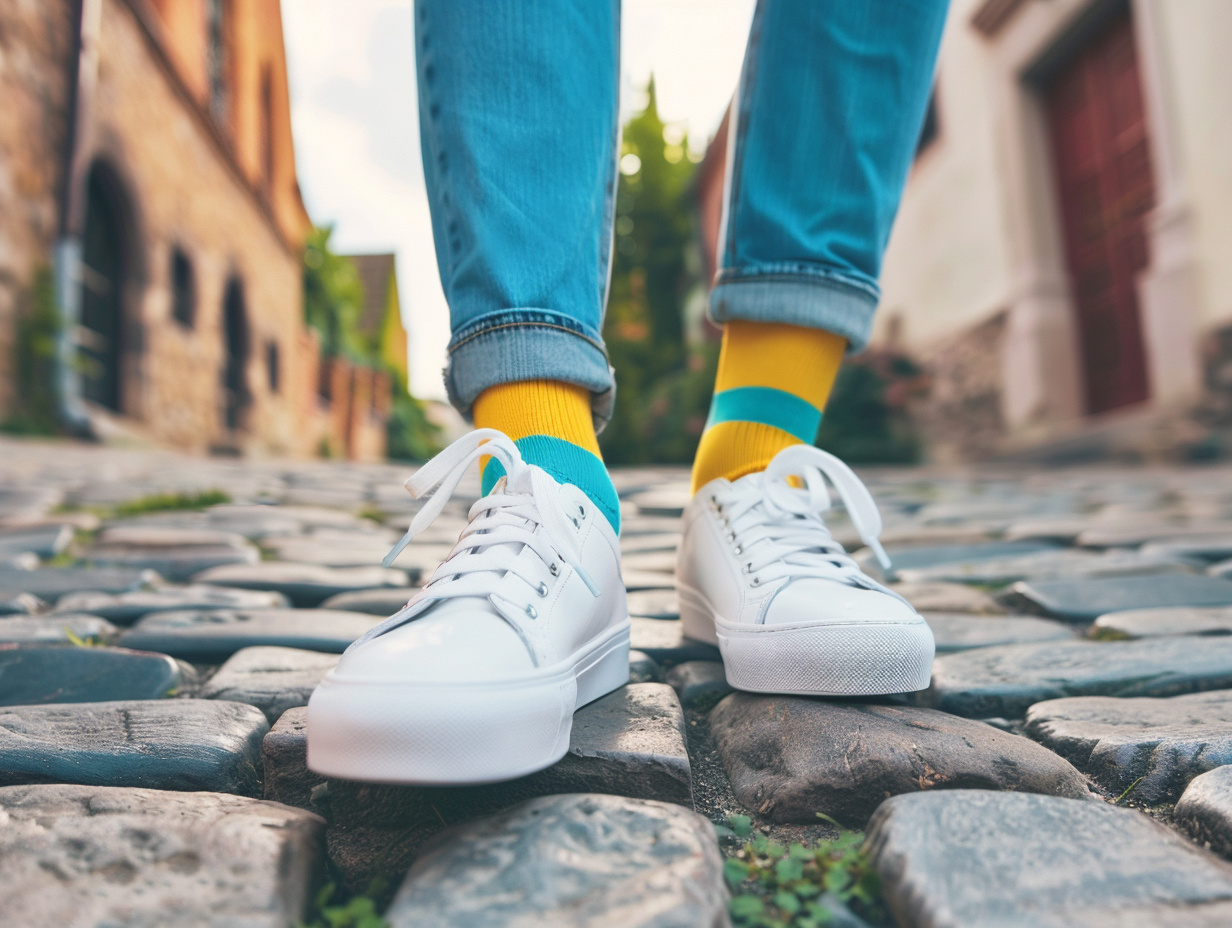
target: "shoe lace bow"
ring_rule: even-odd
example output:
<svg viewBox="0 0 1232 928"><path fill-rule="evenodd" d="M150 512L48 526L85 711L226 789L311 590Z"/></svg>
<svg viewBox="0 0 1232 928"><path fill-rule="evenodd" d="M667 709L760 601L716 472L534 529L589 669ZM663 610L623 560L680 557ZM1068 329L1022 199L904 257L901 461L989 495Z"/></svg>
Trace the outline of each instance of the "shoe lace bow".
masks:
<svg viewBox="0 0 1232 928"><path fill-rule="evenodd" d="M478 575L494 573L518 576L542 595L546 595L546 584L528 571L528 562L519 557L527 547L556 574L558 560L572 568L595 597L601 592L583 568L575 518L565 513L557 500L558 486L543 470L525 462L513 440L497 429L478 429L454 442L422 467L404 483L413 498L427 500L413 518L406 533L382 561L389 568L408 543L437 519L472 464L485 455L500 460L506 471L505 485L476 501L469 510L468 523L448 557L437 567L424 589L432 588L433 599L491 594L491 584Z"/></svg>
<svg viewBox="0 0 1232 928"><path fill-rule="evenodd" d="M802 445L782 450L749 488L739 483L715 495L712 501L728 531L728 540L735 544L736 555L744 557L744 570L753 585L784 577L814 576L867 586L871 581L832 536L822 517L833 505L826 481L834 486L862 542L870 548L883 568L888 569L891 563L878 539L882 527L880 513L867 488L847 465L833 455L813 447ZM793 486L788 480L795 476L804 486Z"/></svg>

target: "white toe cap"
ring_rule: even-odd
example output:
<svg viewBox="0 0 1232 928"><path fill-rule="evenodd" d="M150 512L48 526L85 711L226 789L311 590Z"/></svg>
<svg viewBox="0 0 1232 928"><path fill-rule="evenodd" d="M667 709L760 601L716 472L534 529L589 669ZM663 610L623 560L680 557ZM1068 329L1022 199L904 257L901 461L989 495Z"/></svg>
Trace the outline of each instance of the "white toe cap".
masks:
<svg viewBox="0 0 1232 928"><path fill-rule="evenodd" d="M831 580L804 577L794 580L774 595L765 614L765 625L782 625L806 623L867 624L908 624L923 623L923 619L908 605L896 597L880 591L857 587Z"/></svg>

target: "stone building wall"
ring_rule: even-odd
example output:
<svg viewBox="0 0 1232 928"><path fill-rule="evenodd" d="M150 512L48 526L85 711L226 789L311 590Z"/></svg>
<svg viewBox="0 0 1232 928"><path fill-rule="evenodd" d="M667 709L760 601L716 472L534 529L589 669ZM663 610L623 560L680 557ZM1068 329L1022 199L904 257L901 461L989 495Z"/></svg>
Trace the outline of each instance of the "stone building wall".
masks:
<svg viewBox="0 0 1232 928"><path fill-rule="evenodd" d="M125 395L133 399L122 412L139 420L157 439L194 451L235 443L245 450L306 454L315 451L305 443L301 419L307 401L296 393L303 385L301 267L297 248L286 240L266 205L227 156L224 139L208 122L160 53L152 35L126 0L105 0L102 13L99 78L93 105L92 157L108 165L120 179L131 208L130 238L139 252L139 293L128 308L137 337L130 340L135 355L126 366ZM244 298L249 345L245 374L251 402L245 413L243 435L230 436L222 426L222 374L224 359L223 300L229 280L239 280ZM172 317L171 254L178 246L193 262L196 316L190 329ZM268 366L272 346L277 355L277 389Z"/></svg>
<svg viewBox="0 0 1232 928"><path fill-rule="evenodd" d="M75 71L75 10L71 0L4 0L0 26L0 420L12 409L14 345L18 314L28 308L35 273L49 265L52 246L56 238L64 179L64 159L69 137L69 116Z"/></svg>

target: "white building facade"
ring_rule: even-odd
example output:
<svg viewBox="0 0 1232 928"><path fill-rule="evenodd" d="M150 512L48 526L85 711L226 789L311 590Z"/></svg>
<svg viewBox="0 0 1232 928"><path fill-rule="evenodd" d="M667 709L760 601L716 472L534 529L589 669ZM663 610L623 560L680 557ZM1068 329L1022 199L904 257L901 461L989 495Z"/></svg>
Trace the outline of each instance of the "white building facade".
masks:
<svg viewBox="0 0 1232 928"><path fill-rule="evenodd" d="M1232 392L1232 307L1232 1L1226 0L954 0L940 55L935 92L936 131L916 159L885 260L882 302L873 343L905 351L923 361L934 375L928 427L933 456L941 460L1064 450L1140 450L1203 441L1193 411L1211 407L1211 393Z"/></svg>

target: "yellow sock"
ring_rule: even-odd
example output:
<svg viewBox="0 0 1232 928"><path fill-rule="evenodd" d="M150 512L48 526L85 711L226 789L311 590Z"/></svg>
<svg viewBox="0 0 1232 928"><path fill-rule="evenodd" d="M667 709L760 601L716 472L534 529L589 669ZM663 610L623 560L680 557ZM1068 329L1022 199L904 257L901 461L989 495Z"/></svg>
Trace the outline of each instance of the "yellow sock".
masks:
<svg viewBox="0 0 1232 928"><path fill-rule="evenodd" d="M786 324L735 320L725 323L714 395L709 416L695 459L692 475L693 492L712 480L722 477L732 480L763 469L780 450L794 444L814 442L822 414L848 343L844 337L821 330Z"/></svg>
<svg viewBox="0 0 1232 928"><path fill-rule="evenodd" d="M497 428L513 439L525 460L544 469L558 481L571 483L583 490L604 514L618 533L620 524L618 498L601 456L593 424L589 392L586 388L555 380L532 380L496 385L485 390L475 401L473 412L476 428ZM483 493L487 494L505 472L502 462L483 457L481 461Z"/></svg>

